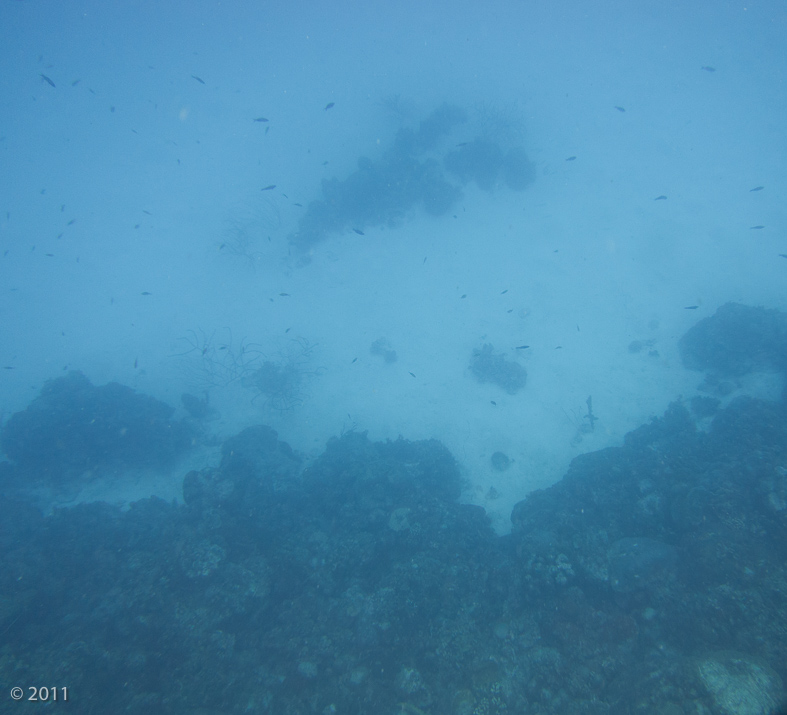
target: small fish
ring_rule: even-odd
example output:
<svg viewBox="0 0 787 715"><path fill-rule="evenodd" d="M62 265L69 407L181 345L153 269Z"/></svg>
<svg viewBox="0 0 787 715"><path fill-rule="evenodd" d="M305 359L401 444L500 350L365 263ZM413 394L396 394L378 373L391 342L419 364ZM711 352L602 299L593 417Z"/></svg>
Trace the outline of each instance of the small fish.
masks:
<svg viewBox="0 0 787 715"><path fill-rule="evenodd" d="M43 80L51 86L51 87L56 88L56 86L52 79L46 75L42 73L41 72L40 76Z"/></svg>
<svg viewBox="0 0 787 715"><path fill-rule="evenodd" d="M531 346L528 345L520 345L515 348L516 350L520 350L527 349Z"/></svg>
<svg viewBox="0 0 787 715"><path fill-rule="evenodd" d="M50 257L54 257L54 254L50 253L46 253L45 256Z"/></svg>
<svg viewBox="0 0 787 715"><path fill-rule="evenodd" d="M205 85L205 81L201 78L200 77L195 75L192 75L190 76L201 84Z"/></svg>
<svg viewBox="0 0 787 715"><path fill-rule="evenodd" d="M781 253L777 255L783 258L787 258L787 254L783 253ZM6 252L7 254L7 251Z"/></svg>
<svg viewBox="0 0 787 715"><path fill-rule="evenodd" d="M16 368L12 366L4 366L4 369L7 370L13 370Z"/></svg>
<svg viewBox="0 0 787 715"><path fill-rule="evenodd" d="M138 365L138 358L135 358L134 363L134 369L137 369Z"/></svg>
<svg viewBox="0 0 787 715"><path fill-rule="evenodd" d="M364 232L356 228L351 229L357 234L361 236L364 236L365 234Z"/></svg>
<svg viewBox="0 0 787 715"><path fill-rule="evenodd" d="M259 118L254 118L253 121L257 123L266 123L269 121L268 118L264 117L257 117Z"/></svg>
<svg viewBox="0 0 787 715"><path fill-rule="evenodd" d="M462 147L467 145L469 143L467 142L461 142L454 145L457 147Z"/></svg>
<svg viewBox="0 0 787 715"><path fill-rule="evenodd" d="M142 224L135 224L134 227L134 229L139 229L141 225Z"/></svg>
<svg viewBox="0 0 787 715"><path fill-rule="evenodd" d="M558 349L562 349L562 345L559 345L555 347L556 351Z"/></svg>
<svg viewBox="0 0 787 715"><path fill-rule="evenodd" d="M143 213L147 215L152 216L152 214L151 212L146 210L142 210Z"/></svg>
<svg viewBox="0 0 787 715"><path fill-rule="evenodd" d="M74 87L78 85L80 83L81 79L77 79L71 82L71 86Z"/></svg>
<svg viewBox="0 0 787 715"><path fill-rule="evenodd" d="M335 103L334 102L330 102L324 107L324 111L326 111L334 107L335 105Z"/></svg>
<svg viewBox="0 0 787 715"><path fill-rule="evenodd" d="M756 192L760 191L764 189L764 186L758 186L751 189L750 188L750 192Z"/></svg>
<svg viewBox="0 0 787 715"><path fill-rule="evenodd" d="M565 161L569 162L571 161L575 161L577 157L574 155L571 156L565 159Z"/></svg>
<svg viewBox="0 0 787 715"><path fill-rule="evenodd" d="M711 73L716 71L715 67L709 66L702 66L701 69L702 70L709 72L711 72Z"/></svg>
<svg viewBox="0 0 787 715"><path fill-rule="evenodd" d="M467 294L462 294L460 297L460 299L465 299L467 296Z"/></svg>
<svg viewBox="0 0 787 715"><path fill-rule="evenodd" d="M653 200L657 201L662 200L666 200L668 196L664 195L660 195Z"/></svg>
<svg viewBox="0 0 787 715"><path fill-rule="evenodd" d="M152 293L147 291L144 291L140 294L144 296L148 296L152 295Z"/></svg>
<svg viewBox="0 0 787 715"><path fill-rule="evenodd" d="M291 329L289 326L284 332L285 332L285 334L289 333Z"/></svg>
<svg viewBox="0 0 787 715"><path fill-rule="evenodd" d="M507 313L509 313L509 314L513 312L513 309L509 309L508 311L507 309Z"/></svg>
<svg viewBox="0 0 787 715"><path fill-rule="evenodd" d="M508 289L503 290L500 294L503 295L507 293L508 291Z"/></svg>
<svg viewBox="0 0 787 715"><path fill-rule="evenodd" d="M354 364L357 360L359 358L355 357L351 362L351 364Z"/></svg>
<svg viewBox="0 0 787 715"><path fill-rule="evenodd" d="M276 188L276 187L275 183L274 185L269 185L261 189L261 191L266 191L271 190Z"/></svg>
<svg viewBox="0 0 787 715"><path fill-rule="evenodd" d="M290 297L290 294L285 292L281 292L280 294L279 292L279 296L284 297Z"/></svg>
<svg viewBox="0 0 787 715"><path fill-rule="evenodd" d="M697 305L693 305L689 306L685 306L684 309L689 310L694 310L698 309L699 306Z"/></svg>
<svg viewBox="0 0 787 715"><path fill-rule="evenodd" d="M750 227L750 230L758 230L763 229L766 227L763 225L756 225Z"/></svg>
<svg viewBox="0 0 787 715"><path fill-rule="evenodd" d="M624 107L620 106L615 106L614 108L620 112L625 113L626 111Z"/></svg>
<svg viewBox="0 0 787 715"><path fill-rule="evenodd" d="M422 264L422 265L426 263L427 259L427 257L424 257Z"/></svg>
<svg viewBox="0 0 787 715"><path fill-rule="evenodd" d="M74 218L67 222L67 226L69 226L73 225L76 221L76 219Z"/></svg>
<svg viewBox="0 0 787 715"><path fill-rule="evenodd" d="M491 405L495 406L497 405L496 401L492 400L490 400Z"/></svg>
<svg viewBox="0 0 787 715"><path fill-rule="evenodd" d="M410 375L414 378L416 378L416 376L413 372L409 372Z"/></svg>
<svg viewBox="0 0 787 715"><path fill-rule="evenodd" d="M297 207L301 207L304 206L300 203L297 203L297 202L293 204L293 205Z"/></svg>

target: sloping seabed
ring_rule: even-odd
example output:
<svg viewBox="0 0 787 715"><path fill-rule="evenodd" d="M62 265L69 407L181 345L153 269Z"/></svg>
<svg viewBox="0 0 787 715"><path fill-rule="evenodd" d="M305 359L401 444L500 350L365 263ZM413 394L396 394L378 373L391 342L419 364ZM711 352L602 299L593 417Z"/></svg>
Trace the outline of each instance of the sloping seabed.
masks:
<svg viewBox="0 0 787 715"><path fill-rule="evenodd" d="M296 455L267 427L251 428L225 444L221 466L185 477L183 507L153 498L136 502L127 512L96 502L44 516L21 500L2 500L2 679L7 683L66 684L80 712L153 713L501 713L770 712L780 700L787 656L787 412L785 405L742 399L717 414L709 432L698 432L683 404L629 435L624 446L579 457L561 482L522 501L513 513L514 533L495 537L480 508L457 504L461 481L453 457L436 441L373 443L357 432L332 441L317 462L301 473Z"/></svg>
<svg viewBox="0 0 787 715"><path fill-rule="evenodd" d="M787 648L787 388L777 402L740 397L725 405L713 395L744 369L782 368L783 345L755 346L734 367L704 349L707 334L720 346L741 344L737 332L763 320L769 336L780 335L781 313L729 304L688 332L681 345L685 362L707 371L704 397L673 403L665 414L629 434L622 445L577 457L560 483L532 494L513 509L511 535L496 537L482 508L459 503L463 485L454 457L438 441L371 442L364 433L350 432L329 442L323 454L308 466L269 426L250 427L223 443L220 465L185 475L182 505L153 498L137 501L125 510L102 503L83 504L44 516L23 484L42 471L36 440L59 435L56 452L72 473L97 461L77 452L69 462L57 410L47 410L46 430L31 433L32 420L67 386L78 387L79 406L99 404L101 457L113 463L126 454L107 449L109 436L128 418L153 411L167 436L165 456L181 445L181 430L160 405L113 386L126 411L106 408L106 388L94 388L78 373L48 384L41 397L5 427L6 453L26 444L15 464L1 462L0 677L7 685L63 687L80 713L318 713L439 715L636 713L750 715L776 712L784 699ZM67 417L81 445L97 420Z"/></svg>

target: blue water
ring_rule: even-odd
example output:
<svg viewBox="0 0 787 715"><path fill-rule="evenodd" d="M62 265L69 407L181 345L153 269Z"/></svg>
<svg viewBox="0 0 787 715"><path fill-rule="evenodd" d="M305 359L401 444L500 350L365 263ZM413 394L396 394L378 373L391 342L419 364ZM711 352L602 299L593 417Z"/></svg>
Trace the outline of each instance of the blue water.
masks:
<svg viewBox="0 0 787 715"><path fill-rule="evenodd" d="M681 335L729 301L785 312L786 227L787 10L779 3L302 2L61 3L8 0L0 8L0 413L4 426L57 379L79 371L96 387L116 382L172 406L171 419L192 437L177 460L117 459L114 446L89 456L90 419L57 422L55 445L24 447L48 455L38 476L5 475L12 511L31 515L8 527L5 544L14 554L4 587L5 678L14 668L54 680L88 667L109 642L124 654L99 676L105 699L130 671L146 674L123 702L129 712L183 712L195 706L149 674L182 661L187 638L153 667L166 627L150 637L123 632L90 642L80 666L36 648L63 619L80 622L81 607L65 607L38 632L33 626L58 586L18 591L25 542L44 562L58 529L133 551L135 517L169 543L190 542L195 562L233 564L289 614L298 612L292 583L278 592L267 582L287 564L274 548L234 552L228 534L203 533L215 515L184 516L183 477L190 470L219 468L223 443L252 425L269 424L297 457L293 475L328 460L375 464L379 456L324 452L330 438L368 432L370 440L440 440L458 463L449 498L483 507L492 523L488 535L480 511L460 516L379 485L348 514L374 513L362 535L332 537L326 524L307 530L295 515L319 521L309 488L282 498L280 527L308 571L300 542L361 550L366 571L356 576L342 558L333 602L303 607L320 620L351 612L362 657L328 644L288 650L279 630L275 654L260 656L259 690L225 706L213 699L203 712L542 712L600 712L634 712L636 697L621 696L615 668L577 686L576 708L548 682L538 687L486 642L480 660L446 673L411 648L447 597L436 585L415 588L430 615L414 625L401 614L419 605L412 594L396 605L384 600L395 579L367 565L372 551L397 574L412 554L387 543L390 534L461 533L465 518L484 535L458 548L474 564L489 550L511 569L510 517L527 494L558 482L576 456L622 446L626 435L684 398L698 430L710 430L716 409L735 415L747 396L782 405L784 377L778 358L730 378L686 368L678 347ZM778 689L757 705L721 705L720 673L764 667L760 683L784 676L779 647L758 649L759 630L743 643L700 635L684 650L657 629L659 604L607 583L617 614L615 648L648 632L652 639L631 652L673 654L670 675L690 668L709 712L766 712ZM577 669L569 621L547 627L553 650L538 652L519 597L497 587L483 628L503 650L515 640L543 670ZM654 527L616 533L601 549L633 583L640 561L630 539L646 539L659 584L686 571L684 537ZM214 609L210 636L247 682L266 637L243 641L241 631L266 632L263 620L195 597L185 609ZM740 445L747 459L770 455L755 487L778 522L783 447L779 430L767 448ZM700 477L671 513L718 513L725 529L741 524ZM489 345L517 377L482 377L473 369L473 356ZM102 445L127 429L123 406L103 404ZM552 553L527 563L555 574L580 568ZM127 607L140 619L177 612L160 602L146 613L136 592ZM417 460L404 449L391 473L407 481ZM94 568L97 555L77 545L74 568ZM202 586L187 573L168 604ZM688 714L692 707L650 692L650 701ZM193 661L177 679L183 688L200 679ZM390 618L412 641L385 640ZM553 535L542 525L528 537L545 548ZM473 650L471 629L456 636L457 650ZM299 699L285 690L300 677L310 691ZM697 445L703 475L716 463ZM413 531L416 511L437 511ZM704 414L691 399L719 400ZM82 652L72 632L59 646ZM603 660L588 656L582 667L595 672ZM481 152L480 165L467 169L471 149ZM459 612L484 590L476 582ZM87 581L109 600L109 584ZM568 595L564 608L591 608ZM595 582L582 598L602 600ZM498 452L509 458L505 470L494 466ZM236 571L223 584L247 583ZM700 528L688 515L680 528Z"/></svg>

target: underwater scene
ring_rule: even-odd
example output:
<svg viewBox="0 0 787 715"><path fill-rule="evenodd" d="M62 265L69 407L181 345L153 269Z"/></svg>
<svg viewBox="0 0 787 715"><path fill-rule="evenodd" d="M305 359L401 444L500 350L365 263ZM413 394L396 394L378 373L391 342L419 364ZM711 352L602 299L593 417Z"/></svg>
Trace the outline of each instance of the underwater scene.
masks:
<svg viewBox="0 0 787 715"><path fill-rule="evenodd" d="M778 2L520 0L367 2L6 0L0 8L0 712L108 715L774 715L787 712L787 6Z"/></svg>

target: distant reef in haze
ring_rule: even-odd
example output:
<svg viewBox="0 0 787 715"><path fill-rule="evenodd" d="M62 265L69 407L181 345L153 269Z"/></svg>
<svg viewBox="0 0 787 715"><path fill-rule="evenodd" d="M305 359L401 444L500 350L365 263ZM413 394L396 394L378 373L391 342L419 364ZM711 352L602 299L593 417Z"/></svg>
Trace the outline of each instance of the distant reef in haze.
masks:
<svg viewBox="0 0 787 715"><path fill-rule="evenodd" d="M467 122L467 114L463 109L445 103L422 121L417 129L402 128L397 133L391 145L377 161L361 156L355 171L342 179L335 177L322 181L321 196L309 204L294 233L289 236L290 244L303 253L332 234L350 230L362 233L367 228L395 225L403 220L409 211L418 208L433 216L443 216L461 199L462 187L473 181L487 192L501 186L519 192L535 180L535 170L523 147L498 138L483 135L445 147L446 139L454 134L457 127Z"/></svg>

